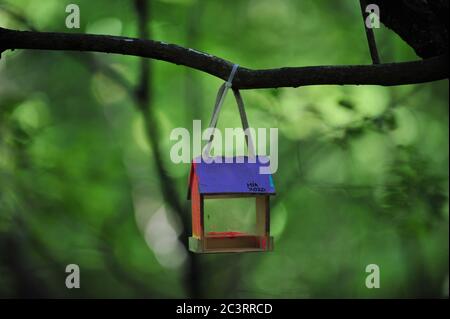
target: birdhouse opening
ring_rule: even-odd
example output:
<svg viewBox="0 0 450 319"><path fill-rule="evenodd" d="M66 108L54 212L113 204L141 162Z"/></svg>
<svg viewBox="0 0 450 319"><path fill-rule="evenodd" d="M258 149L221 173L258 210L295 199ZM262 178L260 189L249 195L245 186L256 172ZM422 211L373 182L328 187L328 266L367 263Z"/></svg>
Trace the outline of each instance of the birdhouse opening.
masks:
<svg viewBox="0 0 450 319"><path fill-rule="evenodd" d="M204 219L205 237L231 237L241 235L245 235L256 234L256 218L255 214L256 210L256 204L254 198L217 198L209 199L207 198L204 202Z"/></svg>
<svg viewBox="0 0 450 319"><path fill-rule="evenodd" d="M245 195L208 195L204 197L204 247L205 251L248 251L269 250L270 246L270 239L268 236L268 218L266 206L268 202L268 196L260 195L253 196Z"/></svg>
<svg viewBox="0 0 450 319"><path fill-rule="evenodd" d="M226 194L222 195L204 195L201 199L201 222L200 233L196 236L190 237L190 249L195 252L235 252L258 251L267 251L272 249L273 241L269 234L269 196L265 195L243 194Z"/></svg>

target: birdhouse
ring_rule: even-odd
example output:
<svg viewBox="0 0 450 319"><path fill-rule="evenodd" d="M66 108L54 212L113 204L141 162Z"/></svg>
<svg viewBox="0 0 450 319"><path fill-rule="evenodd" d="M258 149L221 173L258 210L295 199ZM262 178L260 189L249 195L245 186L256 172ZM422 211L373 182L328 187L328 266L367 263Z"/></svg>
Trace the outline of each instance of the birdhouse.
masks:
<svg viewBox="0 0 450 319"><path fill-rule="evenodd" d="M188 197L191 201L192 213L192 235L189 239L189 249L196 253L245 252L270 251L273 247L273 239L270 235L270 196L276 194L271 174L260 174L260 167L268 165L268 159L259 156L251 161L246 157L240 157L228 158L231 162L222 157L220 162L215 161L211 163L197 162L192 163L190 172ZM250 207L239 205L229 205L237 199L250 203ZM221 201L216 206L212 205L215 201Z"/></svg>

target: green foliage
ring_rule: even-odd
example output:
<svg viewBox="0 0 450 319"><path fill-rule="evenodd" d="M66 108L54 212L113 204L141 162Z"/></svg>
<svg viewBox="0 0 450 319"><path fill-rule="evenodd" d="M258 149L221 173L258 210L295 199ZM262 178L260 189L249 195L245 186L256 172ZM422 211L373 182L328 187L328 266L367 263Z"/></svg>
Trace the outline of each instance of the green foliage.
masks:
<svg viewBox="0 0 450 319"><path fill-rule="evenodd" d="M163 196L154 153L143 118L128 90L90 62L108 66L133 84L139 80L139 58L102 54L18 51L4 52L0 61L0 297L46 296L57 297L190 297L196 283L202 297L323 297L448 297L448 85L446 81L398 87L357 86L329 86L243 91L251 127L279 127L279 168L275 178L277 193L272 202L271 228L275 239L274 253L196 256L194 270L182 243L190 233L188 216L180 216ZM357 1L291 1L252 0L228 1L163 0L151 2L151 38L198 49L252 68L337 64L371 63ZM152 61L151 111L158 126L157 145L171 183L180 194L174 194L184 207L190 207L185 197L189 164L175 165L169 159L171 129L181 126L191 130L193 118L207 122L220 81L208 75L163 62ZM132 1L80 1L82 29L77 31L137 37L136 15ZM65 1L8 0L0 2L3 7L12 6L40 30L72 32L65 29ZM384 28L375 31L382 61L416 60L410 48L396 35ZM67 290L64 284L66 264L77 263L81 269L81 289ZM240 125L234 102L230 99L225 103L219 127L236 127ZM377 263L381 271L381 289L365 288L365 265ZM23 29L27 27L0 9L0 26ZM200 282L191 282L192 270L196 272Z"/></svg>

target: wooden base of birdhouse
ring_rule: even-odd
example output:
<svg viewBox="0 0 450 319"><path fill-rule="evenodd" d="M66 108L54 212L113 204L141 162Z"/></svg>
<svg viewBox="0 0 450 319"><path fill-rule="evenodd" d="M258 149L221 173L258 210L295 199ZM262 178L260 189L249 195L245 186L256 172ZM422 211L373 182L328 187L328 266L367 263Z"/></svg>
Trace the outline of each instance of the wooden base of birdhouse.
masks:
<svg viewBox="0 0 450 319"><path fill-rule="evenodd" d="M194 237L189 237L189 250L196 253L219 253L242 252L258 252L271 251L273 248L273 237L259 236L236 232L211 232L201 239Z"/></svg>

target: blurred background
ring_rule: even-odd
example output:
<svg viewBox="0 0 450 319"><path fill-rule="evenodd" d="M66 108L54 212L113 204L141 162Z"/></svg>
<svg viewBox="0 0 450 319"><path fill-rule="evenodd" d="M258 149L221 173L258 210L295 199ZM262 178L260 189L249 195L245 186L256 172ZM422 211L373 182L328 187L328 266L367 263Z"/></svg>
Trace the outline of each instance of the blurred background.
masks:
<svg viewBox="0 0 450 319"><path fill-rule="evenodd" d="M190 231L190 202L186 200L189 164L173 164L170 160L170 131L179 126L191 131L194 118L209 121L217 89L223 81L204 73L164 62L117 55L16 50L4 52L0 61L0 297L167 298L201 297L220 298L341 298L448 297L449 224L448 195L448 81L393 87L369 86L320 86L242 91L251 127L279 128L279 168L274 177L277 194L271 201L271 228L276 247L272 253L193 255L185 249ZM66 29L66 6L74 1L0 0L0 26L10 29L90 33L149 38L201 50L251 68L371 63L358 1L297 1L243 0L235 1L149 0L147 12L143 1L76 1L81 11L81 29ZM395 33L381 26L375 33L382 63L420 59ZM240 120L232 97L227 98L218 127L240 127ZM81 289L65 288L65 266L72 263L81 266ZM381 272L381 289L366 289L367 264L378 264Z"/></svg>

